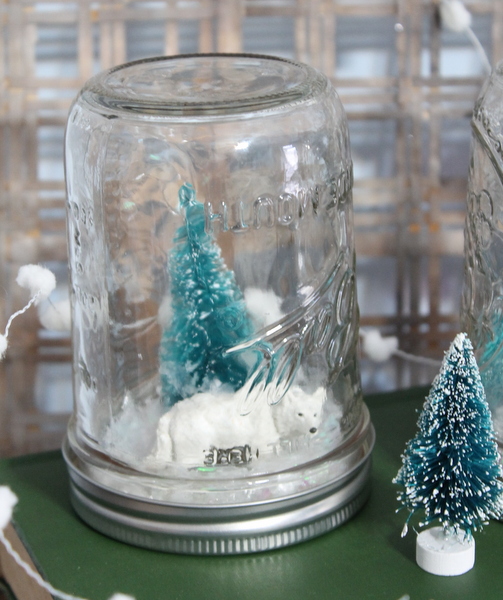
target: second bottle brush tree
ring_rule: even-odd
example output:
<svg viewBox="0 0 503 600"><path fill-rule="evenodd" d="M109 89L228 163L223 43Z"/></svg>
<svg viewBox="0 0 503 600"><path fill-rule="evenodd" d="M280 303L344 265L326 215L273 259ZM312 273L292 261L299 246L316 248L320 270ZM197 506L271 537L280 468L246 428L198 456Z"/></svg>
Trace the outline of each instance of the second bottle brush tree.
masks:
<svg viewBox="0 0 503 600"><path fill-rule="evenodd" d="M503 514L503 495L502 470L491 417L471 343L465 333L457 335L445 357L440 371L433 383L418 422L418 433L408 443L402 459L403 463L394 481L403 487L397 498L410 511L402 535L407 533L408 523L413 514L419 511L424 513L420 527L439 520L440 526L425 530L418 535L416 547L416 561L425 570L438 575L460 575L473 567L475 555L473 533L481 529L492 518L501 518Z"/></svg>

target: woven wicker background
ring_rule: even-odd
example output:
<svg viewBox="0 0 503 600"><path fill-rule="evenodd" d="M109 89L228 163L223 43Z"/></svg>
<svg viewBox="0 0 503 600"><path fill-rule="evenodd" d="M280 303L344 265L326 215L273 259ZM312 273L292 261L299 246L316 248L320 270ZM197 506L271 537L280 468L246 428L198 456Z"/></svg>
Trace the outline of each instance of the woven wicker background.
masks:
<svg viewBox="0 0 503 600"><path fill-rule="evenodd" d="M439 1L392 0L102 0L46 1L6 0L1 4L0 83L0 173L0 329L11 312L25 304L27 294L14 283L20 265L38 261L54 270L63 288L66 283L66 253L62 138L68 109L79 88L95 72L126 61L154 55L193 52L258 52L293 58L310 63L332 77L348 113L355 172L355 223L357 244L359 299L363 325L377 325L387 333L398 335L403 349L439 357L457 329L462 272L464 205L469 152L471 110L484 76L480 61L466 36L442 30L438 14ZM8 358L1 367L0 454L47 448L59 442L71 403L69 337L40 329L35 309L14 322ZM503 1L487 0L465 3L473 15L473 27L493 64L503 56ZM363 363L365 389L402 386L431 380L431 368L412 371L394 359L376 368Z"/></svg>

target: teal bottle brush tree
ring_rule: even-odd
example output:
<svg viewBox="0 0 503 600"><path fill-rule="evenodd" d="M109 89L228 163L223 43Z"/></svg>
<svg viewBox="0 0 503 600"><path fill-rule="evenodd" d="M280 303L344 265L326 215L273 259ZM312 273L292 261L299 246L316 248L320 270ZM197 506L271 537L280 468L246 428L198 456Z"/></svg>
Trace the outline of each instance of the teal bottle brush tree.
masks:
<svg viewBox="0 0 503 600"><path fill-rule="evenodd" d="M160 373L163 404L167 407L198 392L207 391L214 387L221 387L229 391L235 391L243 386L248 374L248 366L238 353L226 352L252 334L252 326L243 297L232 271L228 269L221 255L220 249L211 235L205 231L204 205L197 201L193 185L186 183L179 189L179 203L185 221L176 231L173 247L168 256L168 271L170 276L171 320L163 332L160 345Z"/></svg>
<svg viewBox="0 0 503 600"><path fill-rule="evenodd" d="M457 335L445 357L440 371L434 381L418 421L418 433L407 445L402 459L403 463L394 481L403 487L397 498L410 513L401 536L407 534L407 524L414 513L419 510L424 514L420 527L439 520L441 526L428 529L417 535L416 558L419 565L427 571L441 575L458 575L470 569L474 563L474 547L473 532L480 530L492 518L500 518L503 514L503 495L502 470L490 413L471 343L465 333Z"/></svg>

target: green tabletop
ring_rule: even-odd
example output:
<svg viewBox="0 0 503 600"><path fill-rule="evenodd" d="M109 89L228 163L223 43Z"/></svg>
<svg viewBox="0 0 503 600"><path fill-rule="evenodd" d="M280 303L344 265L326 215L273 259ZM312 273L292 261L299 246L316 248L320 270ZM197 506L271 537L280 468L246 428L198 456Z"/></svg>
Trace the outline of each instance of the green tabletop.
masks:
<svg viewBox="0 0 503 600"><path fill-rule="evenodd" d="M76 517L70 505L66 470L59 451L0 461L0 484L9 484L20 500L14 514L18 531L43 574L53 585L70 593L94 600L105 600L116 591L134 595L137 600L240 600L377 599L396 600L407 594L413 600L503 599L503 523L495 522L476 535L476 565L470 572L458 577L440 577L424 573L415 563L415 535L412 530L403 540L400 535L405 518L405 512L396 513L396 486L390 482L401 464L400 457L406 442L416 431L417 409L421 408L427 389L415 389L366 397L377 434L377 441L373 456L372 494L370 500L358 515L338 529L317 539L281 550L252 555L225 557L197 557L165 554L129 546L107 538L89 528Z"/></svg>

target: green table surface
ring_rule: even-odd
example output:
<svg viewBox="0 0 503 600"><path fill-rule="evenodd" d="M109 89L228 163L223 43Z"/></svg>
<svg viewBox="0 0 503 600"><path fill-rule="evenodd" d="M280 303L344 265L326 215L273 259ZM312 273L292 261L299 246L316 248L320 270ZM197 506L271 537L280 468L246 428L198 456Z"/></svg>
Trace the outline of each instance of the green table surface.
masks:
<svg viewBox="0 0 503 600"><path fill-rule="evenodd" d="M372 491L370 499L358 515L339 528L314 540L284 549L260 554L226 557L196 557L166 554L129 546L106 537L94 531L78 519L70 505L66 470L60 452L53 452L0 461L0 484L8 484L20 498L15 513L15 523L19 533L44 576L56 587L91 600L105 600L116 591L134 595L137 600L223 600L314 599L397 600L406 594L413 600L503 599L503 523L493 522L476 536L476 565L470 572L458 577L438 577L422 571L415 563L415 534L412 530L404 539L400 536L406 514L402 510L397 515L396 487L391 481L400 466L405 443L416 431L417 411L422 405L427 390L421 388L366 397L377 435L377 441L373 456Z"/></svg>

